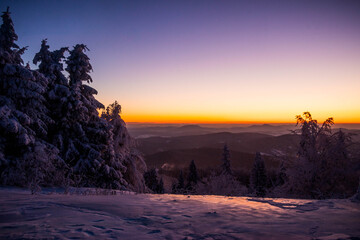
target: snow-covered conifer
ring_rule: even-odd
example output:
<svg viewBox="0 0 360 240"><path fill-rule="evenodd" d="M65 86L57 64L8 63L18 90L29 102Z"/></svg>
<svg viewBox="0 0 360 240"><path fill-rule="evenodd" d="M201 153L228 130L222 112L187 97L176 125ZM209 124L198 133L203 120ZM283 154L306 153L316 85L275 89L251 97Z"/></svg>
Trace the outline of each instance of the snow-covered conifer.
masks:
<svg viewBox="0 0 360 240"><path fill-rule="evenodd" d="M17 38L11 18L9 10L2 14L3 23L0 29L0 113L0 127L1 137L0 141L1 181L6 184L27 186L31 181L35 184L42 183L51 183L53 179L48 177L53 173L54 165L62 162L57 156L57 149L47 142L48 127L53 121L48 115L48 109L46 108L44 95L48 84L48 79L38 72L30 70L22 65L21 54L24 52L25 48L20 49L15 43ZM36 172L36 174L28 174L27 170ZM44 155L52 157L44 159ZM46 177L49 181L45 181Z"/></svg>
<svg viewBox="0 0 360 240"><path fill-rule="evenodd" d="M149 189L156 193L158 192L159 187L158 176L157 172L155 168L153 168L148 171L144 173L144 177L146 185Z"/></svg>
<svg viewBox="0 0 360 240"><path fill-rule="evenodd" d="M39 68L39 72L43 73L49 80L48 88L54 88L56 83L57 84L68 86L68 82L67 78L63 75L62 71L64 70L62 60L65 59L64 53L69 49L66 47L56 50L52 52L49 51L49 45L47 45L47 39L42 40L40 51L34 56L33 63L36 64L40 61Z"/></svg>
<svg viewBox="0 0 360 240"><path fill-rule="evenodd" d="M287 169L286 169L284 161L282 161L280 165L278 170L277 177L276 185L279 186L283 185L286 181L287 183L287 177L286 173Z"/></svg>
<svg viewBox="0 0 360 240"><path fill-rule="evenodd" d="M230 161L230 152L226 143L223 148L222 159L222 164L221 166L222 170L222 174L226 174L231 175L232 173Z"/></svg>
<svg viewBox="0 0 360 240"><path fill-rule="evenodd" d="M161 177L159 182L158 187L157 193L163 194L164 192L164 185L163 178Z"/></svg>
<svg viewBox="0 0 360 240"><path fill-rule="evenodd" d="M84 44L78 44L72 49L66 61L69 80L62 74L64 54L69 49L65 48L50 52L46 39L42 41L40 51L34 56L33 64L39 64L39 70L31 70L28 64L24 66L21 57L26 48L21 48L15 44L17 37L8 9L2 16L3 22L0 29L0 183L15 185L29 185L33 192L37 190L39 185L64 185L89 186L144 191L146 187L143 178L143 174L146 170L146 165L140 154L134 149L134 142L127 131L125 123L120 117L121 107L117 102L110 106L108 118L100 118L97 110L105 107L94 98L98 91L83 83L91 83L92 79L90 75L92 68L88 57L85 53L88 49Z"/></svg>
<svg viewBox="0 0 360 240"><path fill-rule="evenodd" d="M260 153L258 152L257 151L256 155L251 173L250 179L250 183L251 189L255 192L256 196L264 197L266 193L266 186L267 182L266 171L264 161Z"/></svg>
<svg viewBox="0 0 360 240"><path fill-rule="evenodd" d="M69 103L70 91L68 84L68 81L62 72L63 68L62 60L65 59L64 53L68 50L68 48L64 48L51 52L49 50L49 46L45 38L42 42L40 50L35 56L32 63L36 64L40 62L38 71L44 75L48 80L49 82L45 96L50 117L55 121L50 125L49 140L57 146L62 152L64 138L67 137L63 135L64 129L68 128L69 123L68 119L72 116L67 108Z"/></svg>
<svg viewBox="0 0 360 240"><path fill-rule="evenodd" d="M115 102L106 107L106 111L103 111L101 117L109 123L112 136L112 142L118 164L124 165L124 168L122 168L123 174L125 179L129 185L128 187L133 190L139 192L144 192L146 188L144 178L144 174L147 170L146 165L140 153L136 150L135 146L135 142L130 135L127 130L126 125L120 115L121 111L121 104L120 106L116 100Z"/></svg>
<svg viewBox="0 0 360 240"><path fill-rule="evenodd" d="M346 178L349 172L349 158L347 149L352 140L341 130L333 134L330 126L334 124L333 118L328 118L322 125L318 124L316 120L313 120L309 112L305 112L303 116L297 115L297 124L301 125L300 133L301 139L297 158L287 173L289 180L285 187L290 194L297 196L315 198L338 197L344 197L350 194L345 191Z"/></svg>
<svg viewBox="0 0 360 240"><path fill-rule="evenodd" d="M184 180L184 175L182 170L181 169L178 179L178 188L180 189L184 189L185 185Z"/></svg>
<svg viewBox="0 0 360 240"><path fill-rule="evenodd" d="M21 48L14 42L18 40L18 36L15 32L14 25L10 16L9 7L8 7L6 12L3 12L2 17L1 15L3 23L0 28L0 63L1 65L6 64L22 64L23 62L21 55L25 52L26 48L27 47Z"/></svg>
<svg viewBox="0 0 360 240"><path fill-rule="evenodd" d="M184 193L185 188L184 175L182 170L181 169L178 177L177 182L178 183L174 183L172 187L172 193Z"/></svg>
<svg viewBox="0 0 360 240"><path fill-rule="evenodd" d="M67 109L69 114L66 116L67 128L65 133L66 137L62 154L65 160L73 169L74 174L81 177L80 183L81 185L102 187L107 188L119 188L126 187L127 183L123 178L124 167L116 155L112 141L113 139L113 134L109 125L106 120L99 117L97 109L105 107L101 103L97 101L93 95L97 94L97 91L89 86L82 83L85 82L89 83L93 81L88 73L92 70L88 56L83 52L89 49L84 44L78 44L70 51L70 55L66 61L69 78L70 94Z"/></svg>
<svg viewBox="0 0 360 240"><path fill-rule="evenodd" d="M189 173L188 175L186 188L189 190L193 190L195 185L196 185L199 179L199 178L196 166L194 160L192 160L189 166Z"/></svg>

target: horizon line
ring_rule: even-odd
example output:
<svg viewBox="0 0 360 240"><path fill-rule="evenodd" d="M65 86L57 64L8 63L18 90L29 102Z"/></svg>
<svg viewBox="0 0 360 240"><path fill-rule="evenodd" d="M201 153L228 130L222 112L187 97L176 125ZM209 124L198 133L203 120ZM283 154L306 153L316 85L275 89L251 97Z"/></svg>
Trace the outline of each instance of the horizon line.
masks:
<svg viewBox="0 0 360 240"><path fill-rule="evenodd" d="M234 125L238 124L239 125L247 125L251 124L256 125L270 125L274 124L279 125L277 124L292 125L297 125L296 122L262 122L258 121L248 122L149 122L143 121L145 122L140 122L128 121L130 122L125 121L126 124L178 124L176 125L182 124L186 125L205 124L213 124L230 125ZM334 123L334 125L360 125L360 122L336 122L338 123ZM318 122L318 124L322 124L322 122Z"/></svg>

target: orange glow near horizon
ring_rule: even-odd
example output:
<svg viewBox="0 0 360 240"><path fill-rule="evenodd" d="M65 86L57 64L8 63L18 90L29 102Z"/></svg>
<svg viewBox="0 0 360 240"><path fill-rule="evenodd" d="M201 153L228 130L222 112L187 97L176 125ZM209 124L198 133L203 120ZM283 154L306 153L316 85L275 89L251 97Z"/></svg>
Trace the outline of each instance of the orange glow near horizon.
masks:
<svg viewBox="0 0 360 240"><path fill-rule="evenodd" d="M296 124L295 115L302 114L302 112L297 113L299 114L292 115L286 118L277 117L272 116L265 116L260 114L256 117L253 116L249 118L243 117L235 118L237 117L226 117L211 115L164 115L166 114L158 115L132 115L122 114L122 118L127 122L136 123L142 123L165 124L262 124L266 123L271 124ZM360 124L360 117L353 118L351 113L347 115L343 114L342 117L336 115L334 116L325 116L325 114L316 114L316 112L311 112L314 119L318 120L319 123L321 123L329 117L333 117L336 124Z"/></svg>

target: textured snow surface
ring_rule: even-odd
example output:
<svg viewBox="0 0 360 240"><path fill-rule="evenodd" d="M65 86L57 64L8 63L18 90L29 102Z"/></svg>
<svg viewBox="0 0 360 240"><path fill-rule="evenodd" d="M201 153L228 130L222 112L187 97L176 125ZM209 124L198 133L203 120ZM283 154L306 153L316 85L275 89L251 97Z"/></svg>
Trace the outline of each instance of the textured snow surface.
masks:
<svg viewBox="0 0 360 240"><path fill-rule="evenodd" d="M118 191L116 195L80 195L48 194L30 195L29 191L16 189L0 188L0 239L26 239L30 238L37 239L153 239L358 239L360 235L360 204L345 200L319 200L265 199L241 197L209 196L161 195L122 193Z"/></svg>

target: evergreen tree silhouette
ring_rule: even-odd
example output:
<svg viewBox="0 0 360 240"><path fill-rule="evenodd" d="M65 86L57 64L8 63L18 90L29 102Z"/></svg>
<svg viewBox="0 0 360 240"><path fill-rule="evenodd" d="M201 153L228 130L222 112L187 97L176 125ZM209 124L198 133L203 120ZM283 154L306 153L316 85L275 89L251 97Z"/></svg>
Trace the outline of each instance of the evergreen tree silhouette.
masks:
<svg viewBox="0 0 360 240"><path fill-rule="evenodd" d="M161 178L158 185L157 193L163 194L164 192L164 186L163 179L161 176Z"/></svg>
<svg viewBox="0 0 360 240"><path fill-rule="evenodd" d="M225 144L223 148L222 159L222 163L221 167L222 171L222 174L231 175L232 173L230 161L230 153L227 144Z"/></svg>
<svg viewBox="0 0 360 240"><path fill-rule="evenodd" d="M260 197L264 197L266 193L266 186L267 182L266 171L264 161L259 152L257 152L256 155L251 173L250 180L251 187L254 191L256 195Z"/></svg>
<svg viewBox="0 0 360 240"><path fill-rule="evenodd" d="M184 175L182 170L180 170L179 176L177 182L178 183L173 184L172 189L172 193L183 193L185 189Z"/></svg>
<svg viewBox="0 0 360 240"><path fill-rule="evenodd" d="M197 170L194 159L192 160L189 166L189 175L188 175L186 188L189 190L193 190L194 187L197 183L199 179Z"/></svg>

